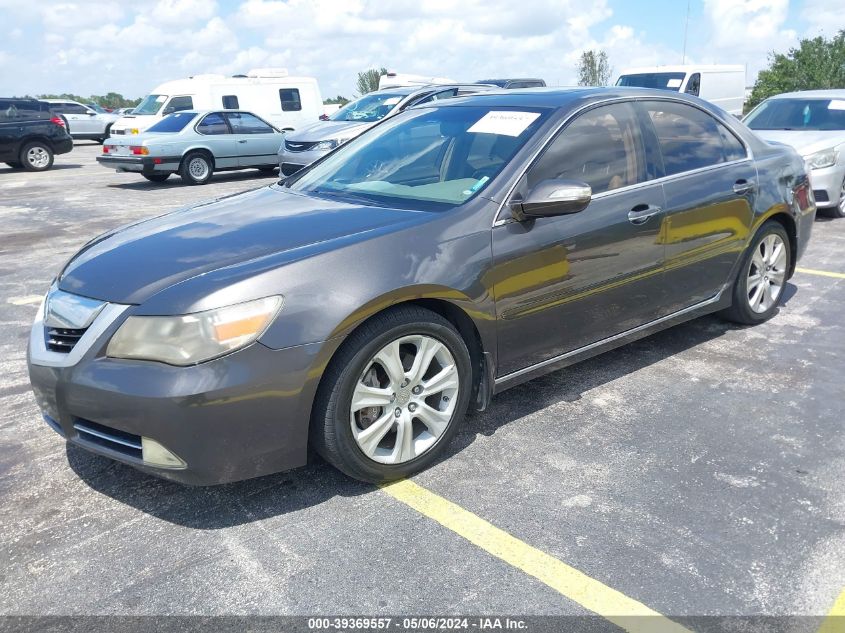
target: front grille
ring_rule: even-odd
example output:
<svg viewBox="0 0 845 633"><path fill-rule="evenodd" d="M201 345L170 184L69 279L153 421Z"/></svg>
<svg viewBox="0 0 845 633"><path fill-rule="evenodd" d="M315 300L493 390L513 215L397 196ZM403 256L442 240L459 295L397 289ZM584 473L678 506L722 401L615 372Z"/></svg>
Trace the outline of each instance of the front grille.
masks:
<svg viewBox="0 0 845 633"><path fill-rule="evenodd" d="M79 439L94 445L100 446L136 459L142 460L142 443L141 436L114 429L88 420L77 418L74 424L74 428L77 432Z"/></svg>
<svg viewBox="0 0 845 633"><path fill-rule="evenodd" d="M813 190L814 199L818 202L829 202L829 198L827 192L824 190Z"/></svg>
<svg viewBox="0 0 845 633"><path fill-rule="evenodd" d="M88 329L71 329L48 327L46 329L46 345L49 350L62 353L69 353L86 331Z"/></svg>
<svg viewBox="0 0 845 633"><path fill-rule="evenodd" d="M285 176L289 176L294 174L301 170L305 166L298 164L286 163L282 163L281 168L281 173Z"/></svg>
<svg viewBox="0 0 845 633"><path fill-rule="evenodd" d="M301 152L306 151L310 149L315 146L319 142L294 142L285 140L285 149L292 152Z"/></svg>

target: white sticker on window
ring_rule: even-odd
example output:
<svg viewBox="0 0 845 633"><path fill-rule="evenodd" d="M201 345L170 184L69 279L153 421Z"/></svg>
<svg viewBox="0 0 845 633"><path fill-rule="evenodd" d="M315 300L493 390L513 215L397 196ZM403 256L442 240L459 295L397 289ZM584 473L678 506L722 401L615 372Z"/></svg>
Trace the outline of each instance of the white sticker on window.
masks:
<svg viewBox="0 0 845 633"><path fill-rule="evenodd" d="M830 101L828 105L828 109L833 110L845 110L845 100L837 100L835 99Z"/></svg>
<svg viewBox="0 0 845 633"><path fill-rule="evenodd" d="M385 105L394 105L398 103L402 99L399 97L393 97L387 99L382 103Z"/></svg>
<svg viewBox="0 0 845 633"><path fill-rule="evenodd" d="M682 84L682 79L669 79L667 83L667 87L670 88L679 88Z"/></svg>
<svg viewBox="0 0 845 633"><path fill-rule="evenodd" d="M477 133L486 133L517 137L535 120L540 116L539 113L511 111L490 111L468 129L468 132Z"/></svg>

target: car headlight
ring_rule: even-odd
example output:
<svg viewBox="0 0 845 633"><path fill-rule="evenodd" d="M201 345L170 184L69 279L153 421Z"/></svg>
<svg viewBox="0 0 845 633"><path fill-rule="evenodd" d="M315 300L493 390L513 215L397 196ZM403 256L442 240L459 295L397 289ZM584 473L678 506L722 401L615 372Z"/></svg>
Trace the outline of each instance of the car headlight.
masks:
<svg viewBox="0 0 845 633"><path fill-rule="evenodd" d="M319 150L331 150L341 145L349 140L349 138L336 138L338 139L333 139L322 141L316 144L312 149Z"/></svg>
<svg viewBox="0 0 845 633"><path fill-rule="evenodd" d="M250 344L258 338L277 315L283 304L282 296L272 296L248 302L202 312L175 316L130 316L121 326L109 342L106 355L115 358L152 360L179 366L192 365L215 358Z"/></svg>
<svg viewBox="0 0 845 633"><path fill-rule="evenodd" d="M835 149L831 148L816 152L806 157L805 160L810 169L820 169L830 167L836 163L837 157L837 153Z"/></svg>

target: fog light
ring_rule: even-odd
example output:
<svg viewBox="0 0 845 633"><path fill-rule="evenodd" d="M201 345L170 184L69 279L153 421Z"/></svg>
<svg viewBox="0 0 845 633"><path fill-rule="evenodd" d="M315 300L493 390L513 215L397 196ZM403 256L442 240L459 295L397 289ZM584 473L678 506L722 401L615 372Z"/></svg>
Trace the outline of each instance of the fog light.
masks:
<svg viewBox="0 0 845 633"><path fill-rule="evenodd" d="M142 458L145 464L156 466L171 468L186 468L186 463L159 443L152 439L147 437L142 437Z"/></svg>

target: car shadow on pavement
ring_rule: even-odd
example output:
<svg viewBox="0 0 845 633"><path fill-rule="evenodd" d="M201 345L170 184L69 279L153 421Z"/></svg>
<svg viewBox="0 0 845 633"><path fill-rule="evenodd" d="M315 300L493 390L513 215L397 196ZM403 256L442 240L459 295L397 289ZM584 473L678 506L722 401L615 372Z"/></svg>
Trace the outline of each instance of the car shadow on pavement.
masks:
<svg viewBox="0 0 845 633"><path fill-rule="evenodd" d="M71 164L63 163L59 164L55 163L49 169L41 172L28 172L22 168L0 167L0 174L7 173L17 173L23 175L27 174L37 176L43 174L48 176L51 171L82 168L84 166L80 164Z"/></svg>
<svg viewBox="0 0 845 633"><path fill-rule="evenodd" d="M168 522L196 529L213 530L244 524L318 505L336 496L350 497L374 492L375 486L350 479L313 454L309 460L309 464L299 469L240 482L210 487L191 487L158 478L68 444L66 450L69 465L85 483L98 492ZM578 401L586 392L737 329L744 327L710 315L668 329L580 363L536 379L506 391L494 398L487 411L470 415L448 449L438 462L451 458L472 444L479 435L490 436L505 426L552 405ZM790 283L784 296L787 301L795 294L795 286Z"/></svg>
<svg viewBox="0 0 845 633"><path fill-rule="evenodd" d="M216 173L209 182L209 184L228 182L249 181L267 181L256 183L257 187L271 184L279 180L279 174L264 174L256 170L239 171ZM178 175L172 175L166 181L159 183L151 182L139 176L137 180L106 185L111 188L130 190L159 190L163 189L187 187L191 186L184 183Z"/></svg>

